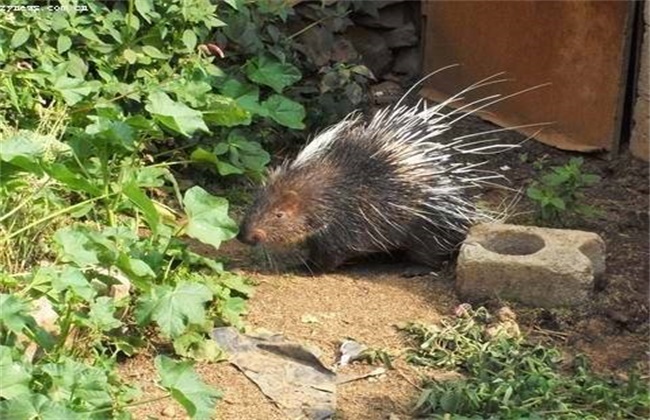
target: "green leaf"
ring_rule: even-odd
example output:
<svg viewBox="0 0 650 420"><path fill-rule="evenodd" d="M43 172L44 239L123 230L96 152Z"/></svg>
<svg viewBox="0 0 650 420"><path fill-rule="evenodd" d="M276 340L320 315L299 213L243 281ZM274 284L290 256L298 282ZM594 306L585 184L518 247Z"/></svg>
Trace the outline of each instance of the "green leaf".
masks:
<svg viewBox="0 0 650 420"><path fill-rule="evenodd" d="M122 192L142 213L149 227L155 235L156 233L157 235L160 221L160 216L154 205L153 201L139 188L135 181L132 181L122 186Z"/></svg>
<svg viewBox="0 0 650 420"><path fill-rule="evenodd" d="M86 192L91 194L94 196L98 196L102 194L102 190L97 186L92 184L80 174L72 172L68 167L61 163L57 163L47 166L45 169L48 174L53 178L73 190Z"/></svg>
<svg viewBox="0 0 650 420"><path fill-rule="evenodd" d="M63 400L78 401L81 411L90 410L102 407L111 406L112 402L108 380L107 372L97 367L87 366L69 358L64 357L55 363L49 363L41 367L42 371L49 376L51 383L49 391L49 396L56 400Z"/></svg>
<svg viewBox="0 0 650 420"><path fill-rule="evenodd" d="M281 93L286 87L290 86L301 79L302 75L298 69L292 65L287 63L283 63L265 56L252 59L248 62L245 68L246 75L252 81L264 85L269 86L274 89L277 93Z"/></svg>
<svg viewBox="0 0 650 420"><path fill-rule="evenodd" d="M233 98L240 107L250 112L264 117L268 115L268 111L259 104L259 87L252 85L244 84L235 79L229 79L221 88L221 93L226 96Z"/></svg>
<svg viewBox="0 0 650 420"><path fill-rule="evenodd" d="M248 297L252 296L254 290L253 286L247 283L245 278L239 275L231 273L225 273L219 278L219 282L224 286L243 295Z"/></svg>
<svg viewBox="0 0 650 420"><path fill-rule="evenodd" d="M204 304L213 298L212 292L204 285L197 283L180 283L173 289L169 286L155 286L148 297L142 298L139 304L137 317L140 324L148 320L154 320L159 326L162 334L167 337L176 338L185 332L188 326L194 324L201 325L206 321Z"/></svg>
<svg viewBox="0 0 650 420"><path fill-rule="evenodd" d="M175 132L182 134L188 137L198 130L209 133L210 132L203 119L202 113L191 108L182 103L176 102L171 99L164 92L156 92L149 95L148 99L148 103L145 107L158 122Z"/></svg>
<svg viewBox="0 0 650 420"><path fill-rule="evenodd" d="M4 420L18 420L33 419L56 420L62 419L71 420L81 419L80 416L75 412L67 408L62 401L55 402L41 394L30 394L24 394L21 398L16 398L0 402L0 417Z"/></svg>
<svg viewBox="0 0 650 420"><path fill-rule="evenodd" d="M553 197L549 199L549 203L555 207L556 208L561 210L565 210L566 208L565 202L560 198L558 197Z"/></svg>
<svg viewBox="0 0 650 420"><path fill-rule="evenodd" d="M71 78L63 76L57 79L53 86L53 88L61 94L66 104L73 106L82 100L91 93L96 92L101 84L99 81L88 82L79 78Z"/></svg>
<svg viewBox="0 0 650 420"><path fill-rule="evenodd" d="M15 32L12 37L10 43L11 48L15 48L19 47L25 43L26 42L27 42L30 37L30 32L27 28L23 27L22 27Z"/></svg>
<svg viewBox="0 0 650 420"><path fill-rule="evenodd" d="M16 334L19 334L23 332L24 328L34 325L35 321L30 314L30 306L16 295L0 294L0 326L2 329L6 329Z"/></svg>
<svg viewBox="0 0 650 420"><path fill-rule="evenodd" d="M208 419L213 416L216 402L222 396L217 390L205 384L196 373L189 362L177 362L165 356L158 356L155 360L155 364L161 378L160 384L171 393L172 397L184 407L192 419Z"/></svg>
<svg viewBox="0 0 650 420"><path fill-rule="evenodd" d="M186 191L183 202L188 218L188 223L186 229L186 233L190 236L214 247L218 248L223 240L232 239L237 233L237 225L228 215L228 201L223 198L213 196L198 186L195 186Z"/></svg>
<svg viewBox="0 0 650 420"><path fill-rule="evenodd" d="M544 194L543 193L540 189L533 187L529 187L527 190L527 196L532 199L535 200L539 201L543 199L544 198Z"/></svg>
<svg viewBox="0 0 650 420"><path fill-rule="evenodd" d="M196 35L194 31L190 29L186 29L183 33L182 38L183 43L185 46L189 51L193 51L196 46L198 42L197 36Z"/></svg>
<svg viewBox="0 0 650 420"><path fill-rule="evenodd" d="M151 23L150 17L154 8L153 0L135 0L135 7L138 12L147 22L147 23Z"/></svg>
<svg viewBox="0 0 650 420"><path fill-rule="evenodd" d="M60 248L58 254L62 261L67 262L73 262L80 267L94 266L99 264L98 254L96 250L91 248L92 242L84 231L71 227L66 227L58 230L55 234L53 238Z"/></svg>
<svg viewBox="0 0 650 420"><path fill-rule="evenodd" d="M219 95L211 95L207 107L208 111L204 111L203 116L205 121L209 123L221 126L230 127L240 125L249 125L251 122L251 116L249 112L244 109L236 102L232 99Z"/></svg>
<svg viewBox="0 0 650 420"><path fill-rule="evenodd" d="M148 56L154 58L161 59L165 60L169 58L169 55L162 53L161 51L154 47L149 45L146 45L142 47L143 52Z"/></svg>
<svg viewBox="0 0 650 420"><path fill-rule="evenodd" d="M0 346L0 398L7 399L12 399L17 397L24 396L30 392L29 385L31 379L31 375L26 368L22 364L13 361L10 348L5 346Z"/></svg>
<svg viewBox="0 0 650 420"><path fill-rule="evenodd" d="M203 148L199 147L190 154L190 159L195 162L207 163L217 165L218 160L214 153L213 153Z"/></svg>
<svg viewBox="0 0 650 420"><path fill-rule="evenodd" d="M262 106L267 109L269 116L274 120L280 124L287 127L297 129L304 129L305 127L303 121L305 117L305 110L302 105L281 95L272 95L269 99L262 103Z"/></svg>
<svg viewBox="0 0 650 420"><path fill-rule="evenodd" d="M88 67L85 61L75 54L71 52L68 54L69 60L68 71L70 75L78 79L83 80L86 75L88 71Z"/></svg>
<svg viewBox="0 0 650 420"><path fill-rule="evenodd" d="M69 50L72 44L72 43L71 39L67 36L62 34L58 36L57 45L57 50L59 54L62 54Z"/></svg>
<svg viewBox="0 0 650 420"><path fill-rule="evenodd" d="M217 163L217 169L220 175L225 176L236 174L244 174L244 170L227 162L219 161Z"/></svg>
<svg viewBox="0 0 650 420"><path fill-rule="evenodd" d="M123 54L122 54L124 58L129 64L133 64L137 62L138 57L136 52L128 48L123 51Z"/></svg>
<svg viewBox="0 0 650 420"><path fill-rule="evenodd" d="M173 341L174 349L177 355L194 359L195 360L217 362L226 359L226 356L223 351L214 340L208 338L203 334L195 332L187 332Z"/></svg>
<svg viewBox="0 0 650 420"><path fill-rule="evenodd" d="M96 293L83 273L78 269L67 265L64 270L59 275L52 279L52 286L56 291L61 292L68 290L72 291L76 295L88 302L91 302Z"/></svg>
<svg viewBox="0 0 650 420"><path fill-rule="evenodd" d="M121 326L123 323L114 317L116 309L114 298L103 296L98 298L90 304L90 309L88 313L88 319L91 325L92 325L97 329L101 331L109 331Z"/></svg>
<svg viewBox="0 0 650 420"><path fill-rule="evenodd" d="M39 162L40 158L46 153L46 143L39 141L39 137L32 132L28 131L22 131L12 136L0 140L0 161L10 163L30 172L41 173Z"/></svg>
<svg viewBox="0 0 650 420"><path fill-rule="evenodd" d="M230 324L236 326L240 326L242 322L241 316L246 313L246 302L243 298L239 297L229 297L220 303L222 304L219 307L219 312L222 318Z"/></svg>
<svg viewBox="0 0 650 420"><path fill-rule="evenodd" d="M238 1L236 0L223 0L234 9L236 10L240 10L239 9Z"/></svg>

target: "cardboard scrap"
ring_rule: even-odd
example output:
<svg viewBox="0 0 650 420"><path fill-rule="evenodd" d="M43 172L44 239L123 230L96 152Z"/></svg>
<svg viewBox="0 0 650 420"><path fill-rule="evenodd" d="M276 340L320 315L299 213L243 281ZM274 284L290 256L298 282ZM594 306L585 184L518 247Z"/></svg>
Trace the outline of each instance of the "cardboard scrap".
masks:
<svg viewBox="0 0 650 420"><path fill-rule="evenodd" d="M316 419L328 419L334 415L336 408L336 393L337 375L329 369L310 351L301 345L290 342L280 334L268 334L257 336L242 335L233 327L224 327L213 330L213 338L230 356L229 361L260 388L262 392L284 411L289 418Z"/></svg>

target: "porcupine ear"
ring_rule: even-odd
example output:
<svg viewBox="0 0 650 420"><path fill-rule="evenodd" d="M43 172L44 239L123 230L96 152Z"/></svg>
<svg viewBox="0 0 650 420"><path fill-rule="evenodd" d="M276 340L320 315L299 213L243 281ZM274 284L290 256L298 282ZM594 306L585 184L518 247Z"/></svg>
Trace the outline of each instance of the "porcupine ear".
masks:
<svg viewBox="0 0 650 420"><path fill-rule="evenodd" d="M290 190L283 194L280 203L279 210L286 213L288 216L295 215L300 210L301 204L301 200L299 195L296 191Z"/></svg>

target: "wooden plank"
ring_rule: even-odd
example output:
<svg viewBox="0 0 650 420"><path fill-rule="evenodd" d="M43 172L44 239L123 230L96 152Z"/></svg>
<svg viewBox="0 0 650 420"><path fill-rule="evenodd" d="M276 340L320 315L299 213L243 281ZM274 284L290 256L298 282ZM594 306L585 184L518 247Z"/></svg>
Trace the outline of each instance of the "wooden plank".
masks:
<svg viewBox="0 0 650 420"><path fill-rule="evenodd" d="M634 107L633 129L630 141L630 150L633 155L646 161L650 160L650 74L650 12L650 2L646 1L643 15L644 19L643 30L643 37L641 49L641 60L637 90L637 94Z"/></svg>
<svg viewBox="0 0 650 420"><path fill-rule="evenodd" d="M424 48L424 71L429 72L454 63L462 65L433 77L425 83L422 93L425 97L438 101L483 78L504 71L514 82L487 87L467 97L467 101L497 93L509 93L546 83L551 85L510 99L490 108L482 117L503 126L513 126L548 121L554 124L536 136L539 141L564 149L584 151L613 150L618 146L626 80L632 9L629 1L471 1L458 0L454 1L423 1L422 6L425 19ZM532 135L537 129L522 129L525 134Z"/></svg>

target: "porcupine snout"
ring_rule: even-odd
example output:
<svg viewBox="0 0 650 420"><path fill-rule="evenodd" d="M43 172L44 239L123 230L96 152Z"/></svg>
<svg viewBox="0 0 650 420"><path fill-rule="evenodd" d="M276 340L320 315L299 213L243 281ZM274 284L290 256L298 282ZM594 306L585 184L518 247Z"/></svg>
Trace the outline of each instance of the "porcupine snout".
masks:
<svg viewBox="0 0 650 420"><path fill-rule="evenodd" d="M253 246L263 242L266 240L266 234L263 230L259 229L247 229L242 226L238 235L236 239L245 244Z"/></svg>

